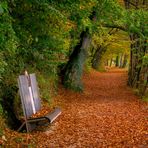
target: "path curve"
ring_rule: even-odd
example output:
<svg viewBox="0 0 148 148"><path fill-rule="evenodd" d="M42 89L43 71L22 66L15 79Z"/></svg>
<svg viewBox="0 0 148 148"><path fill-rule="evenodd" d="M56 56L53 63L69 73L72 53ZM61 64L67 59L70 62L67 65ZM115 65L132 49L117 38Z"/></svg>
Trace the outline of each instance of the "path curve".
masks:
<svg viewBox="0 0 148 148"><path fill-rule="evenodd" d="M113 70L106 73L101 73L94 71L89 74L85 74L83 81L84 81L85 89L84 93L76 93L60 88L59 93L55 100L55 105L61 106L62 110L62 114L52 125L49 129L44 132L39 132L38 135L39 147L62 148L109 148L107 147L120 148L124 147L146 148L148 145L148 116L147 103L142 101L137 97L134 94L131 89L127 87L127 72L120 70ZM36 134L34 132L34 137ZM39 140L42 139L42 142Z"/></svg>

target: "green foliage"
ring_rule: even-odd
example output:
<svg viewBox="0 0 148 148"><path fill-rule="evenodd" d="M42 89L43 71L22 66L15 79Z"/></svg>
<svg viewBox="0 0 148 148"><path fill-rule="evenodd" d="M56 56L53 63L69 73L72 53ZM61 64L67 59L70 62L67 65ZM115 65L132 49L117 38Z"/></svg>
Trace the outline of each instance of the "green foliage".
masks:
<svg viewBox="0 0 148 148"><path fill-rule="evenodd" d="M101 58L101 62L99 63L98 70L101 71L105 71L105 64L107 60L113 59L114 64L115 66L115 60L118 55L120 59L121 57L121 55L126 55L128 58L130 51L130 44L131 42L128 37L128 34L122 31L120 31L116 29L107 29L103 27L98 28L101 29L96 33L95 33L92 39L92 45L94 49L92 54L92 56L95 52L100 46L103 47L103 52L100 52L101 56L98 58Z"/></svg>
<svg viewBox="0 0 148 148"><path fill-rule="evenodd" d="M69 52L70 42L69 31L71 28L71 24L67 21L65 16L59 11L57 7L48 1L37 1L39 0L31 1L26 0L24 1L20 1L16 0L12 1L5 1L0 2L0 42L1 40L0 49L0 101L2 104L5 112L8 118L13 118L14 115L10 114L14 112L17 114L14 107L18 108L20 103L19 100L18 95L17 76L21 73L26 69L30 72L39 72L39 85L41 88L41 96L44 100L45 97L49 102L50 100L51 93L55 92L56 84L58 79L57 76L57 68L60 63L65 59ZM13 119L9 123L14 123L15 121Z"/></svg>
<svg viewBox="0 0 148 148"><path fill-rule="evenodd" d="M24 54L24 57L27 56L26 62L28 63L35 62L39 62L35 65L40 65L38 67L46 69L45 68L41 66L45 63L53 63L52 65L53 67L57 65L59 60L58 56L63 54L63 51L65 54L65 51L69 49L69 46L67 46L68 38L67 40L66 24L64 19L61 19L61 15L56 15L59 14L56 10L57 9L51 9L50 4L45 1L38 3L38 1L17 1L13 12L19 14L19 16L14 16L16 21L17 22L13 25L15 26L15 30L21 42L21 46L23 46L24 51L20 54ZM51 69L50 67L48 70ZM20 10L23 9L23 11ZM21 16L22 18L19 17Z"/></svg>
<svg viewBox="0 0 148 148"><path fill-rule="evenodd" d="M49 102L50 104L51 102L52 95L53 97L56 93L57 88L57 84L56 82L58 81L54 81L57 79L57 76L53 75L53 77L50 73L50 77L48 74L45 74L37 73L38 77L37 76L38 83L40 90L40 97L45 100Z"/></svg>
<svg viewBox="0 0 148 148"><path fill-rule="evenodd" d="M0 48L0 79L2 79L2 74L4 74L6 68L7 70L8 66L10 70L9 64L10 60L15 56L15 53L17 49L17 37L16 39L15 33L12 27L12 19L8 12L8 7L6 2L4 1L0 3L1 9L2 9L1 12L2 10L0 17L0 43L1 41ZM12 62L11 65L13 64Z"/></svg>
<svg viewBox="0 0 148 148"><path fill-rule="evenodd" d="M1 54L0 57L0 82L2 79L2 75L4 74L5 68L7 65L5 61L4 60L3 56Z"/></svg>
<svg viewBox="0 0 148 148"><path fill-rule="evenodd" d="M0 103L0 117L3 113L3 109Z"/></svg>
<svg viewBox="0 0 148 148"><path fill-rule="evenodd" d="M0 137L4 135L4 128L6 127L5 120L3 114L3 109L1 105L0 106Z"/></svg>
<svg viewBox="0 0 148 148"><path fill-rule="evenodd" d="M143 59L143 64L144 66L148 66L148 55L146 55L142 57Z"/></svg>
<svg viewBox="0 0 148 148"><path fill-rule="evenodd" d="M8 8L9 10L8 5L6 1L1 1L0 4L1 9L0 20L0 61L0 101L4 111L4 113L8 113L9 114L7 109L8 105L12 107L14 97L16 93L16 78L14 75L15 72L18 72L19 66L18 62L16 58L18 42L15 32L13 29L12 24L12 18L9 13Z"/></svg>
<svg viewBox="0 0 148 148"><path fill-rule="evenodd" d="M104 64L104 59L102 59L98 68L97 71L102 72L106 72L105 63Z"/></svg>
<svg viewBox="0 0 148 148"><path fill-rule="evenodd" d="M15 109L12 106L18 103L15 99L18 100L18 95L17 78L26 68L30 73L35 72L38 76L38 80L41 91L41 97L45 98L49 101L57 85L58 77L58 67L69 60L69 56L72 52L74 48L80 42L80 34L88 28L92 38L92 44L94 49L92 55L95 51L99 46L109 47L106 53L103 52L103 57L101 63L101 69L104 65L104 64L108 58L114 58L118 55L129 53L129 45L130 43L123 32L117 34L116 29L108 29L108 27L122 29L126 31L130 34L138 34L138 39L140 43L140 48L148 45L147 44L148 26L147 27L148 12L142 9L136 10L126 10L118 4L116 0L61 0L11 0L13 1L5 0L1 0L0 5L0 101L5 111L9 112ZM79 73L76 73L79 81L81 81L82 71L80 68L84 63L85 58L80 55L73 64L73 70L80 69ZM82 90L83 88L82 84L73 80L74 83L68 82L67 85L76 90ZM145 55L139 54L138 59L142 60L142 64L138 63L140 66L147 66L148 59L146 53ZM86 60L86 69L89 70L92 57ZM110 30L115 30L116 35L109 35ZM5 105L10 106L10 108L6 108ZM136 42L132 39L132 43ZM136 47L134 51L138 51ZM81 87L73 87L78 85ZM122 39L119 41L119 36ZM91 55L91 50L89 54Z"/></svg>
<svg viewBox="0 0 148 148"><path fill-rule="evenodd" d="M84 68L85 73L90 73L90 72L92 69L91 59L89 58L88 58L85 63Z"/></svg>

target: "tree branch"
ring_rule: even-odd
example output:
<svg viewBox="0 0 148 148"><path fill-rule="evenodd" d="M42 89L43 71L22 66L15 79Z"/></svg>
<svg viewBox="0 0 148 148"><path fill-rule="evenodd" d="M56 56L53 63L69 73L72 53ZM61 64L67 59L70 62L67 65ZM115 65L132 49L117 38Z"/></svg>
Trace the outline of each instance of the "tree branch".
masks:
<svg viewBox="0 0 148 148"><path fill-rule="evenodd" d="M114 24L103 24L103 27L110 28L114 28L119 29L126 32L127 30L127 28L123 26L121 26Z"/></svg>
<svg viewBox="0 0 148 148"><path fill-rule="evenodd" d="M129 1L128 3L137 8L138 10L138 6L135 4Z"/></svg>

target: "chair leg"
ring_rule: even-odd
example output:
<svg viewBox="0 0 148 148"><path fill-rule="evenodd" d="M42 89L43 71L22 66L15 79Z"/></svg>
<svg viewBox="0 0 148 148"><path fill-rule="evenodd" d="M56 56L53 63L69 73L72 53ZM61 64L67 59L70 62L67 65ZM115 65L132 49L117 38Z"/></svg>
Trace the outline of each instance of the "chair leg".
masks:
<svg viewBox="0 0 148 148"><path fill-rule="evenodd" d="M32 130L36 128L37 125L34 123L33 122L31 123L27 122L29 123L23 122L21 126L19 127L17 131L20 132L22 128L26 125L26 127L27 133L32 131Z"/></svg>
<svg viewBox="0 0 148 148"><path fill-rule="evenodd" d="M24 121L17 131L19 132L23 127L26 123Z"/></svg>
<svg viewBox="0 0 148 148"><path fill-rule="evenodd" d="M57 113L56 115L54 114L53 116L53 112L50 119L49 116L50 115L43 117L31 119L27 119L29 120L24 121L17 131L19 132L26 124L26 127L27 133L32 131L33 130L38 126L46 126L50 124L51 122L51 120L52 122L54 117L54 119L60 114L59 112L57 116Z"/></svg>

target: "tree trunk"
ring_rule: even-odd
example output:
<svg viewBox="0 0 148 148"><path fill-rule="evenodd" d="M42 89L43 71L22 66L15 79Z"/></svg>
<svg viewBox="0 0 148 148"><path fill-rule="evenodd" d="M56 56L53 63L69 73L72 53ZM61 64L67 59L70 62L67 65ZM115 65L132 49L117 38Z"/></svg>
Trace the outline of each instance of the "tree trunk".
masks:
<svg viewBox="0 0 148 148"><path fill-rule="evenodd" d="M147 73L148 69L148 65L145 65L145 63L143 63L143 58L148 52L146 45L147 41L142 41L144 40L140 38L138 34L134 33L132 33L130 34L131 46L130 63L128 77L128 85L132 87L136 87L138 89L141 96L145 95L146 91L147 93L148 81L148 75ZM135 9L138 9L140 7L139 2L141 1L137 0L131 3L131 1L129 0L124 0L126 9L129 9L134 6ZM145 31L141 26L141 33L143 33L143 35ZM143 0L142 5L144 6L146 2L147 1Z"/></svg>
<svg viewBox="0 0 148 148"><path fill-rule="evenodd" d="M131 51L130 60L129 75L128 82L129 86L134 87L137 79L136 76L137 70L136 72L136 67L138 63L138 56L137 58L138 52L137 54L138 50L138 47L137 42L138 38L136 34L132 34L131 36L130 34L130 38L132 42L131 45Z"/></svg>
<svg viewBox="0 0 148 148"><path fill-rule="evenodd" d="M140 95L142 96L146 95L144 94L148 95L148 72L147 74L148 70L148 65L147 65L143 66L143 67L140 74L140 85L139 83Z"/></svg>
<svg viewBox="0 0 148 148"><path fill-rule="evenodd" d="M116 67L120 66L119 65L119 56L116 56Z"/></svg>
<svg viewBox="0 0 148 148"><path fill-rule="evenodd" d="M67 88L77 91L83 91L83 86L81 78L82 78L83 69L85 62L85 61L87 57L87 50L90 44L91 39L90 37L89 28L86 28L86 30L81 32L80 37L80 42L74 49L64 70L63 72L64 72L63 80L62 81L64 86ZM93 20L91 21L96 22L97 17L96 16L96 11L93 11L91 15L90 16L90 20Z"/></svg>
<svg viewBox="0 0 148 148"><path fill-rule="evenodd" d="M96 69L97 70L98 69L101 62L102 56L105 51L106 51L106 47L100 46L99 47L96 51L93 57L92 62L92 68Z"/></svg>
<svg viewBox="0 0 148 148"><path fill-rule="evenodd" d="M127 65L128 59L128 55L126 54L125 53L123 61L122 68L125 68Z"/></svg>
<svg viewBox="0 0 148 148"><path fill-rule="evenodd" d="M113 59L111 57L110 64L110 68L112 65Z"/></svg>
<svg viewBox="0 0 148 148"><path fill-rule="evenodd" d="M120 62L119 67L122 68L123 62L123 54L121 54L120 58Z"/></svg>
<svg viewBox="0 0 148 148"><path fill-rule="evenodd" d="M107 66L109 66L109 59L107 59Z"/></svg>
<svg viewBox="0 0 148 148"><path fill-rule="evenodd" d="M131 8L130 7L129 2L131 0L124 0L126 10L127 9Z"/></svg>
<svg viewBox="0 0 148 148"><path fill-rule="evenodd" d="M145 81L147 81L147 77L144 73L146 71L143 69L147 69L146 66L143 66L143 62L142 60L146 53L147 52L146 49L147 48L145 42L147 41L143 41L137 36L139 35L135 34L131 36L131 40L134 42L131 44L131 54L129 74L128 83L130 86L138 89L140 93L140 95L144 95L145 90L146 92L147 84L145 86ZM144 78L145 76L146 78Z"/></svg>
<svg viewBox="0 0 148 148"><path fill-rule="evenodd" d="M134 64L134 60L133 56L134 58L133 50L131 50L135 47L134 46L132 43L131 45L130 49L131 47L130 54L130 62L128 76L128 85L131 86L132 86L132 80L134 68L133 64L134 66L133 62ZM131 37L130 38L131 40Z"/></svg>
<svg viewBox="0 0 148 148"><path fill-rule="evenodd" d="M81 79L83 71L83 67L85 62L85 60L87 56L87 50L90 44L90 36L88 28L87 30L82 32L80 36L81 40L79 44L77 45L73 51L73 53L72 53L66 66L64 72L63 83L65 87L76 91L82 91L83 89L83 87Z"/></svg>

